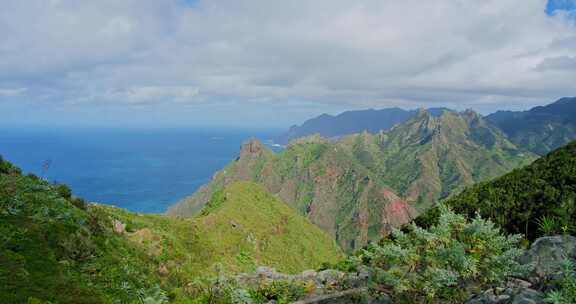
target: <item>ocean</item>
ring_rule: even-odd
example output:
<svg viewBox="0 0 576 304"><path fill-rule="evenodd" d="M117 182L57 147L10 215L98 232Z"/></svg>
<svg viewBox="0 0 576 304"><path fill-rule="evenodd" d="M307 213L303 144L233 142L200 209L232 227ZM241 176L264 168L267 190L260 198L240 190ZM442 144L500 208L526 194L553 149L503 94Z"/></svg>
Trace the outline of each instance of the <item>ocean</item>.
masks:
<svg viewBox="0 0 576 304"><path fill-rule="evenodd" d="M5 159L20 167L27 173L33 173L50 181L65 183L70 186L74 194L92 202L109 204L136 212L149 213L161 213L180 199L195 192L198 187L207 182L215 172L237 157L242 142L253 137L268 143L280 130L199 129L116 129L70 128L27 129L17 128L1 128L0 133L0 154Z"/></svg>

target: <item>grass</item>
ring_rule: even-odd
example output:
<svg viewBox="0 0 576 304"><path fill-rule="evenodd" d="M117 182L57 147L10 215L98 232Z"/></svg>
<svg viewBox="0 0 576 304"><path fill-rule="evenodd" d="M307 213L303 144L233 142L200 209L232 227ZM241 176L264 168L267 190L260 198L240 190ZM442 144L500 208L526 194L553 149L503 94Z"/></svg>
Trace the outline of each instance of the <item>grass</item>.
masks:
<svg viewBox="0 0 576 304"><path fill-rule="evenodd" d="M195 218L181 219L160 215L143 215L104 205L88 205L71 195L70 189L63 185L53 185L32 175L23 176L17 168L0 159L0 298L7 303L114 303L172 302L177 303L191 303L189 287L197 281L210 277L221 271L228 272L249 271L260 265L270 266L286 272L295 272L318 267L325 261L337 261L342 255L333 240L285 204L264 191L259 185L250 183L233 184L216 193L202 214ZM126 225L125 232L117 233L112 227L116 220Z"/></svg>

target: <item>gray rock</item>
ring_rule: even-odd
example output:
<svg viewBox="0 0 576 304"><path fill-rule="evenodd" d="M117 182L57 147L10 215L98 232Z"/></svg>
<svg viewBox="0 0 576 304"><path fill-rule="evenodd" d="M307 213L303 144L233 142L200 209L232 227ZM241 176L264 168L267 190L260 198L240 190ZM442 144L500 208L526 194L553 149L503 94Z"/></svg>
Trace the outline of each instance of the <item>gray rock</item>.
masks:
<svg viewBox="0 0 576 304"><path fill-rule="evenodd" d="M511 289L510 288L505 290L503 294L495 294L493 290L489 290L480 295L469 300L464 304L544 304L542 293L535 290L529 288Z"/></svg>
<svg viewBox="0 0 576 304"><path fill-rule="evenodd" d="M389 297L385 296L379 298L375 298L370 296L366 289L362 288L353 289L339 292L336 292L300 301L294 302L294 304L393 304Z"/></svg>
<svg viewBox="0 0 576 304"><path fill-rule="evenodd" d="M525 289L521 291L521 292L514 296L514 298L511 303L512 304L542 304L546 302L544 302L542 293L532 289Z"/></svg>
<svg viewBox="0 0 576 304"><path fill-rule="evenodd" d="M329 270L324 270L319 272L317 276L317 279L323 284L328 286L332 286L337 285L341 282L342 282L345 277L345 273L336 270L328 269Z"/></svg>
<svg viewBox="0 0 576 304"><path fill-rule="evenodd" d="M525 254L520 258L520 262L524 264L532 263L534 266L533 274L540 278L545 278L550 276L559 271L560 269L561 262L566 259L576 259L576 237L570 236L553 236L549 237L543 237L536 240Z"/></svg>
<svg viewBox="0 0 576 304"><path fill-rule="evenodd" d="M313 279L317 277L318 272L314 270L305 270L300 274L300 278L304 279L305 280L309 279Z"/></svg>

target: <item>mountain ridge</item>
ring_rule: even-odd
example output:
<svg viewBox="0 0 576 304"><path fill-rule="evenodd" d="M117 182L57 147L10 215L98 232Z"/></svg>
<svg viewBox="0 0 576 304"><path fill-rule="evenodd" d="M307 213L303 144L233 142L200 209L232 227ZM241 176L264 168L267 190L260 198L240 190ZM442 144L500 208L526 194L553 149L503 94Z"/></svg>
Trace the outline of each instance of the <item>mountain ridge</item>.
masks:
<svg viewBox="0 0 576 304"><path fill-rule="evenodd" d="M255 140L245 142L237 159L215 174L211 181L196 192L169 209L168 215L189 216L200 210L212 193L232 182L246 180L260 183L271 193L287 203L336 238L341 247L347 250L360 247L388 233L392 227L396 227L410 221L420 212L464 185L502 174L522 164L533 157L530 153L517 148L505 138L501 132L483 120L481 116L471 110L460 113L445 111L439 118L424 110L419 110L414 117L388 131L371 134L367 132L345 136L335 141L325 139L318 135L295 139L282 152L274 153Z"/></svg>
<svg viewBox="0 0 576 304"><path fill-rule="evenodd" d="M300 125L292 125L287 132L277 137L274 141L281 144L286 144L294 139L318 133L323 137L330 138L368 131L370 133L376 133L382 130L387 130L397 124L404 122L417 114L418 110L407 110L396 107L392 108L358 110L346 111L333 116L325 113L313 118L307 120ZM443 112L449 110L445 108L431 108L427 110L437 117Z"/></svg>
<svg viewBox="0 0 576 304"><path fill-rule="evenodd" d="M555 102L544 106L538 106L526 111L499 111L485 117L486 119L501 129L508 137L512 142L529 150L539 155L543 155L575 139L576 139L576 97L565 97L559 99Z"/></svg>

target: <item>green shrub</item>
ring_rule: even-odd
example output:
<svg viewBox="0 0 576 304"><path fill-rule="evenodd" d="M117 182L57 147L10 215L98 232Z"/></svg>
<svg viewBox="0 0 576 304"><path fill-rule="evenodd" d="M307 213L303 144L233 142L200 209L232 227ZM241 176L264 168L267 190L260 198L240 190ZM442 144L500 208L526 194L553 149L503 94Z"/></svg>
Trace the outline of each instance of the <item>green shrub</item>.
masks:
<svg viewBox="0 0 576 304"><path fill-rule="evenodd" d="M371 269L373 278L371 286L375 293L381 292L390 293L397 303L461 303L473 293L502 284L507 278L527 272L530 267L521 265L516 261L523 251L518 247L522 238L518 235L506 236L490 221L478 217L469 221L464 216L456 214L445 206L439 206L440 214L437 224L426 230L414 224L405 233L397 229L392 232L392 237L366 249L355 259Z"/></svg>
<svg viewBox="0 0 576 304"><path fill-rule="evenodd" d="M85 200L81 198L77 197L75 197L71 199L71 203L76 207L80 209L85 210L87 209L87 204Z"/></svg>
<svg viewBox="0 0 576 304"><path fill-rule="evenodd" d="M482 217L490 219L507 232L512 234L521 233L525 235L527 239L533 240L548 233L566 233L573 232L576 221L576 141L554 151L523 168L515 170L494 180L478 183L447 199L444 203L457 212L469 216L479 213ZM437 212L433 210L427 213L421 221L434 221ZM542 220L546 220L545 227Z"/></svg>
<svg viewBox="0 0 576 304"><path fill-rule="evenodd" d="M279 304L287 303L291 303L300 299L306 294L306 288L302 284L283 280L276 281L264 282L257 288L249 291L250 297L256 301L256 303L269 303L270 301L274 301Z"/></svg>
<svg viewBox="0 0 576 304"><path fill-rule="evenodd" d="M576 303L576 266L573 262L569 260L564 260L563 267L562 276L557 283L559 288L549 291L546 295L545 302L549 303L558 304L565 304Z"/></svg>
<svg viewBox="0 0 576 304"><path fill-rule="evenodd" d="M63 197L67 199L70 199L72 196L72 192L70 188L67 185L63 184L55 184L54 187L58 194Z"/></svg>
<svg viewBox="0 0 576 304"><path fill-rule="evenodd" d="M539 220L538 221L538 225L540 232L544 235L548 236L555 235L559 232L560 232L560 222L556 218L548 216L544 216Z"/></svg>

